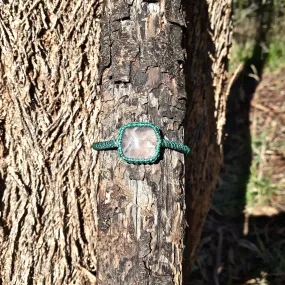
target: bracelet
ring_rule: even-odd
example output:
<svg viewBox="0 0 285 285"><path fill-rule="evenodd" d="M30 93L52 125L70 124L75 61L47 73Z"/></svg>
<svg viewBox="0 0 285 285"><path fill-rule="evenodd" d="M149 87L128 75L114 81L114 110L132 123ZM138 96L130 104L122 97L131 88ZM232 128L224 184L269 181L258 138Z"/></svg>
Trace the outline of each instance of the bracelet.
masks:
<svg viewBox="0 0 285 285"><path fill-rule="evenodd" d="M122 126L119 131L119 135L117 140L106 141L94 143L92 146L94 150L105 150L118 149L119 156L128 163L139 164L151 164L156 162L159 158L161 154L161 149L166 148L170 149L189 155L190 151L189 147L178 142L170 141L163 138L159 129L155 124L146 122L131 122Z"/></svg>

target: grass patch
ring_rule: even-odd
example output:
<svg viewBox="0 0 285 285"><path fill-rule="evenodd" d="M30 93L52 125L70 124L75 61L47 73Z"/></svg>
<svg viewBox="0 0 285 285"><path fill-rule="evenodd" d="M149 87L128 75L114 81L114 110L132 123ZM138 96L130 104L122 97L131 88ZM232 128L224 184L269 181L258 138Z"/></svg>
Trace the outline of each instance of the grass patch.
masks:
<svg viewBox="0 0 285 285"><path fill-rule="evenodd" d="M249 181L247 187L246 198L246 202L247 206L252 208L257 207L262 207L270 205L271 198L277 193L279 189L278 186L272 185L270 177L265 176L259 177L258 173L259 171L257 163L253 163L255 164L251 167L251 173Z"/></svg>
<svg viewBox="0 0 285 285"><path fill-rule="evenodd" d="M275 171L273 165L269 164L270 158L265 153L271 153L274 148L275 143L270 140L270 125L267 128L257 134L257 136L252 138L252 142L251 144L253 157L248 184L247 183L246 196L246 203L247 209L260 209L268 207L274 206L274 200L279 194L279 190L281 189L281 185L278 183L274 183L272 179L272 172Z"/></svg>
<svg viewBox="0 0 285 285"><path fill-rule="evenodd" d="M279 71L285 64L285 0L265 0L261 1L249 0L233 0L234 18L234 24L233 43L230 56L229 71L235 71L240 64L245 62L253 56L253 51L255 44L260 41L264 58L266 57L266 64L264 68L264 73Z"/></svg>
<svg viewBox="0 0 285 285"><path fill-rule="evenodd" d="M283 67L285 66L285 37L282 39L277 39L277 38L273 40L272 41L269 45L268 55L266 65L265 71L268 72L273 72L278 71Z"/></svg>
<svg viewBox="0 0 285 285"><path fill-rule="evenodd" d="M234 40L233 41L232 47L231 49L229 65L229 70L230 72L234 72L238 67L241 63L245 63L246 62L248 58L250 58L253 52L254 45L254 41L253 40L249 40L244 43L239 43L238 41Z"/></svg>
<svg viewBox="0 0 285 285"><path fill-rule="evenodd" d="M267 47L264 43L263 45L264 55L267 57L265 66L264 73L278 72L281 68L285 66L285 35L283 39L273 39ZM229 68L229 72L234 72L238 67L241 63L245 63L252 55L254 47L255 41L250 39L243 43L240 43L234 39L230 55Z"/></svg>

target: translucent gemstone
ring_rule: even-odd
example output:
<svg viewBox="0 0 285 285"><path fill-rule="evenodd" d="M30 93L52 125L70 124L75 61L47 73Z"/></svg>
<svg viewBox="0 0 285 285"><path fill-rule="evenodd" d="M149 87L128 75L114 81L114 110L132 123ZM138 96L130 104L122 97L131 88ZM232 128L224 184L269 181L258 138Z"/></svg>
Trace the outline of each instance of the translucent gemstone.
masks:
<svg viewBox="0 0 285 285"><path fill-rule="evenodd" d="M155 133L153 129L149 127L131 127L125 129L123 134L122 141L122 149L124 156L128 158L141 159L150 159L154 157L157 143L157 138Z"/></svg>

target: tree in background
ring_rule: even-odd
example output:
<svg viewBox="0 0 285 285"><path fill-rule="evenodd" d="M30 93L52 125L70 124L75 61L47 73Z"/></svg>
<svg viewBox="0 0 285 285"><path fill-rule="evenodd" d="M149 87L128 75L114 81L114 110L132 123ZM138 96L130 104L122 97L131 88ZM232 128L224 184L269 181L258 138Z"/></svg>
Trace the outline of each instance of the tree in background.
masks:
<svg viewBox="0 0 285 285"><path fill-rule="evenodd" d="M183 240L185 244L184 261L185 282L196 251L204 221L209 209L211 194L216 184L221 161L220 152L224 119L227 74L226 70L231 34L231 1L183 1L179 0L149 1L110 0L98 1L75 1L7 0L0 3L0 86L1 90L0 113L0 185L1 193L0 240L1 284L182 284ZM119 158L116 151L96 152L90 148L94 141L114 139L120 126L128 121L150 121L159 126L168 139L184 142L192 147L191 157L185 161L182 154L167 150L159 163L152 165L128 165Z"/></svg>

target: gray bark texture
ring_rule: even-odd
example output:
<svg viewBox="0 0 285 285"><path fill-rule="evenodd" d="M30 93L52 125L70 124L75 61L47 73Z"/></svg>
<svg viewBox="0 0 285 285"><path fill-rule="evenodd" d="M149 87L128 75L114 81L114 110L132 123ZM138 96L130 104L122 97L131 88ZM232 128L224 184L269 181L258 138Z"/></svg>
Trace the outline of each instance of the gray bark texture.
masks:
<svg viewBox="0 0 285 285"><path fill-rule="evenodd" d="M0 284L100 284L104 285L123 284L182 284L182 263L186 282L197 249L204 221L210 206L211 193L215 188L221 161L220 150L225 111L225 102L227 75L226 67L231 35L230 0L213 1L172 0L92 0L2 0L0 4L0 216ZM116 151L95 152L91 148L92 142L115 139L122 124L131 121L149 121L158 125L167 139L188 143L192 149L191 156L185 161L183 154L165 149L162 159L154 165L128 165L120 159Z"/></svg>

